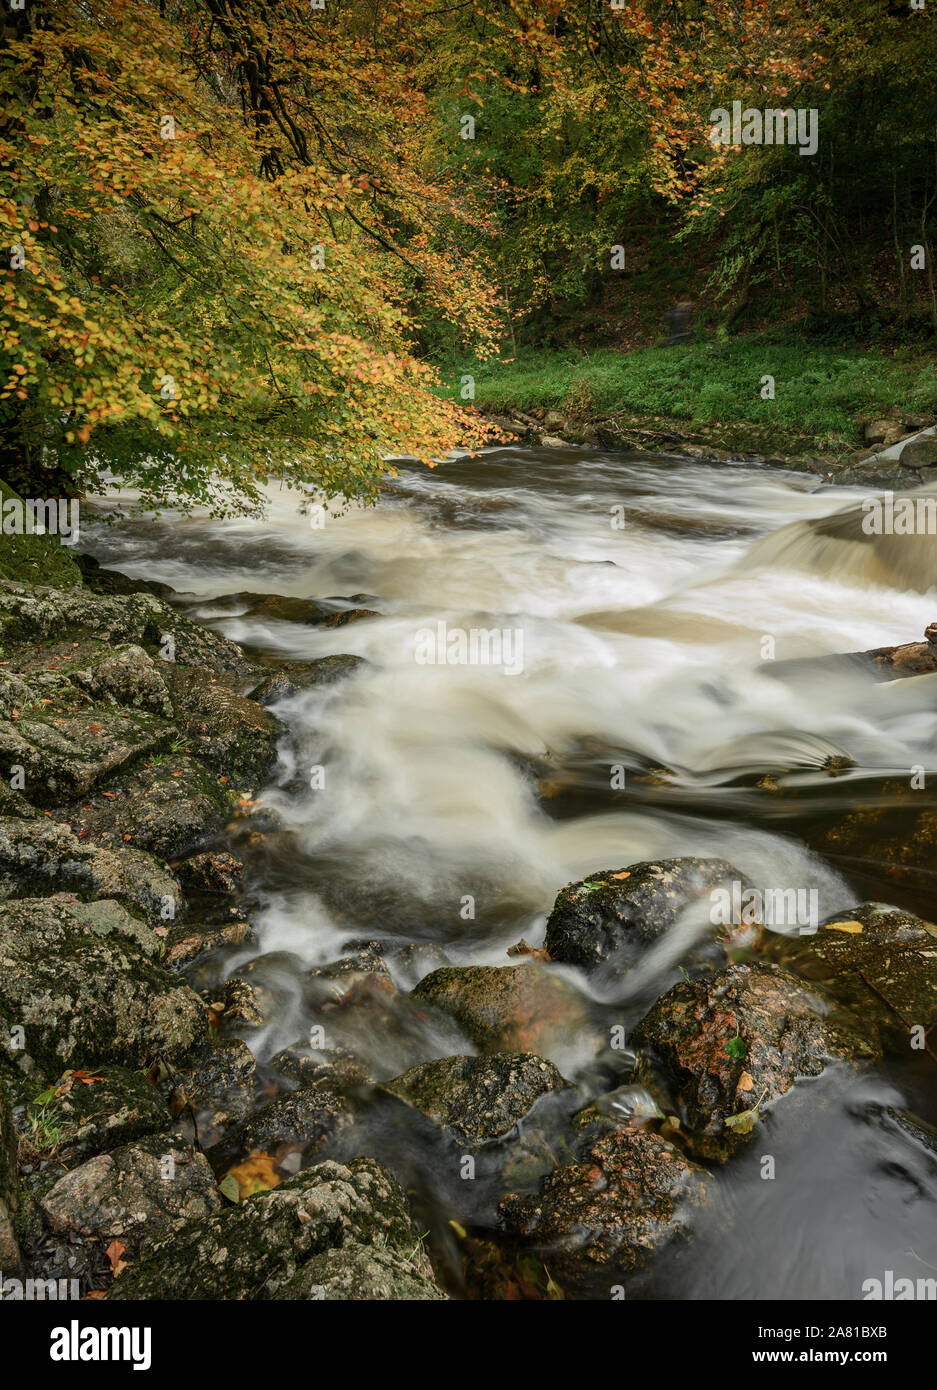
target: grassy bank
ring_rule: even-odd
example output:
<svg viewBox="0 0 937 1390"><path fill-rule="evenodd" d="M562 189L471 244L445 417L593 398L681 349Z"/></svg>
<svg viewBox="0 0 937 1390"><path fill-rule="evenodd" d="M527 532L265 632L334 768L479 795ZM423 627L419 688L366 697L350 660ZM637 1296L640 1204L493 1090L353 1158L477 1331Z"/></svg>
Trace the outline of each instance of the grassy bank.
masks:
<svg viewBox="0 0 937 1390"><path fill-rule="evenodd" d="M643 348L632 352L522 349L515 360L449 362L442 371L449 393L458 395L462 375L470 372L475 378L475 404L482 409L501 412L555 409L576 422L611 417L622 427L673 422L689 437L717 440L739 447L843 456L863 445L861 420L871 418L891 406L926 416L937 415L937 357L910 348L887 354L881 350L809 345L791 338L746 337L723 342L701 342L673 348ZM774 377L774 400L761 398L763 377Z"/></svg>

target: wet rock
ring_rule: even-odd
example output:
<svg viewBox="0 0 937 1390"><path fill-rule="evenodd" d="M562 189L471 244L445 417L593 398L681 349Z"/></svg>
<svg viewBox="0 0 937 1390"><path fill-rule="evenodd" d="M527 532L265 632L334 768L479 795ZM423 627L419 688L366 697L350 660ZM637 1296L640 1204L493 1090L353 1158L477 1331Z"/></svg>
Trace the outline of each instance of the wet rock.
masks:
<svg viewBox="0 0 937 1390"><path fill-rule="evenodd" d="M183 888L194 893L233 895L242 886L243 863L233 855L224 851L199 853L175 864L175 872Z"/></svg>
<svg viewBox="0 0 937 1390"><path fill-rule="evenodd" d="M377 989L391 995L396 992L389 970L381 954L373 949L367 947L331 963L305 972L304 979L308 1001L314 1006L326 1000L342 1001L354 991L362 988Z"/></svg>
<svg viewBox="0 0 937 1390"><path fill-rule="evenodd" d="M180 926L171 931L167 941L165 960L166 965L176 969L213 950L246 943L254 939L250 925L247 921L237 920L220 924L192 924Z"/></svg>
<svg viewBox="0 0 937 1390"><path fill-rule="evenodd" d="M335 1047L317 1049L300 1042L278 1052L268 1063L268 1069L274 1077L296 1087L308 1087L324 1081L332 1090L342 1093L370 1085L372 1080L366 1065L348 1049Z"/></svg>
<svg viewBox="0 0 937 1390"><path fill-rule="evenodd" d="M830 1003L800 979L772 964L736 964L717 974L676 985L655 1004L634 1031L631 1042L650 1048L672 1074L693 1149L703 1157L722 1161L749 1138L755 1126L737 1118L756 1107L766 1106L789 1090L798 1078L819 1076L831 1060L847 1060L868 1063L882 1056L873 1023L842 1010L834 1013Z"/></svg>
<svg viewBox="0 0 937 1390"><path fill-rule="evenodd" d="M241 976L234 975L218 988L207 992L210 1006L215 1013L221 1016L226 1025L249 1027L262 1027L273 1007L267 991Z"/></svg>
<svg viewBox="0 0 937 1390"><path fill-rule="evenodd" d="M937 436L931 435L911 440L903 446L898 458L898 462L901 467L918 470L937 466Z"/></svg>
<svg viewBox="0 0 937 1390"><path fill-rule="evenodd" d="M540 1097L567 1084L554 1066L537 1055L520 1053L499 1053L486 1056L458 1056L436 1060L415 1067L381 1087L382 1091L405 1103L455 1135L458 1140L473 1144L500 1139L514 1128Z"/></svg>
<svg viewBox="0 0 937 1390"><path fill-rule="evenodd" d="M88 1070L92 1081L67 1076L57 1087L54 1095L42 1105L28 1107L28 1118L39 1121L39 1129L27 1131L27 1141L41 1153L46 1136L54 1135L56 1155L70 1164L164 1130L171 1124L171 1114L164 1098L141 1074L123 1067L106 1065Z"/></svg>
<svg viewBox="0 0 937 1390"><path fill-rule="evenodd" d="M871 662L875 673L880 679L887 680L927 673L937 670L937 645L929 636L933 629L927 628L924 640L875 649L855 655ZM937 628L932 634L937 637Z"/></svg>
<svg viewBox="0 0 937 1390"><path fill-rule="evenodd" d="M801 940L799 959L814 962L811 978L817 978L863 1018L875 1018L882 1043L890 1050L906 1053L912 1045L912 1028L922 1029L925 1036L937 1026L937 926L886 904L866 903L828 918L815 935Z"/></svg>
<svg viewBox="0 0 937 1390"><path fill-rule="evenodd" d="M0 1079L0 1270L15 1274L21 1267L20 1253L14 1227L14 1219L17 1207L17 1143L9 1100L2 1079Z"/></svg>
<svg viewBox="0 0 937 1390"><path fill-rule="evenodd" d="M608 964L618 971L632 968L644 952L674 927L685 913L704 924L705 935L710 938L715 930L711 923L712 890L743 879L738 870L724 860L689 857L638 863L621 870L599 872L560 890L547 923L545 945L552 959L589 969Z"/></svg>
<svg viewBox="0 0 937 1390"><path fill-rule="evenodd" d="M197 995L158 963L162 948L160 937L114 902L70 903L54 900L26 899L0 905L0 1048L19 1071L40 1070L55 1078L66 1067L78 1068L111 1063L140 1068L160 1052L169 1059L184 1053L207 1029L208 1013ZM11 1040L14 1024L25 1029L25 1050L19 1050Z"/></svg>
<svg viewBox="0 0 937 1390"><path fill-rule="evenodd" d="M172 715L172 706L168 688L159 665L140 646L128 645L110 653L97 663L67 671L71 683L97 701L104 702L112 701L120 706L142 709L169 719Z"/></svg>
<svg viewBox="0 0 937 1390"><path fill-rule="evenodd" d="M200 1142L205 1149L215 1143L230 1129L249 1114L253 1106L256 1065L254 1056L242 1040L233 1037L201 1042L191 1050L167 1079L164 1089L173 1114L179 1116L190 1107Z"/></svg>
<svg viewBox="0 0 937 1390"><path fill-rule="evenodd" d="M111 898L139 911L154 925L183 912L185 905L180 885L174 875L154 857L129 847L106 851L76 838L68 826L42 817L31 820L0 816L0 900L66 890L84 899Z"/></svg>
<svg viewBox="0 0 937 1390"><path fill-rule="evenodd" d="M386 1169L369 1159L356 1159L346 1165L330 1162L319 1164L268 1192L258 1194L211 1217L189 1223L175 1236L153 1247L123 1272L108 1295L109 1300L171 1299L192 1300L311 1297L319 1282L310 1276L333 1270L332 1297L367 1298L381 1277L391 1278L393 1271L367 1259L379 1249L403 1260L408 1275L432 1285L432 1271L398 1183ZM361 1288L343 1274L360 1253L360 1269L373 1271ZM344 1260L312 1262L334 1251L346 1255Z"/></svg>
<svg viewBox="0 0 937 1390"><path fill-rule="evenodd" d="M308 598L270 594L261 594L245 591L213 600L213 605L231 604L241 615L262 619L318 626L340 626L363 617L376 616L373 612L364 608L347 609L334 602L325 602Z"/></svg>
<svg viewBox="0 0 937 1390"><path fill-rule="evenodd" d="M533 1052L562 1066L579 1049L597 1050L602 1045L596 1034L590 1004L571 984L537 964L502 967L449 967L437 970L423 978L412 992L411 998L433 1006L452 1016L482 1052Z"/></svg>
<svg viewBox="0 0 937 1390"><path fill-rule="evenodd" d="M143 768L108 781L106 794L68 804L57 812L79 833L85 832L92 842L109 848L128 842L168 860L196 848L205 837L222 827L231 814L232 802L225 785L201 763L190 756L174 754Z"/></svg>
<svg viewBox="0 0 937 1390"><path fill-rule="evenodd" d="M38 806L52 806L71 796L86 796L118 773L168 750L176 731L163 720L145 712L120 713L100 711L56 714L28 712L13 723L0 724L0 766L23 768L24 792Z"/></svg>
<svg viewBox="0 0 937 1390"><path fill-rule="evenodd" d="M104 1241L119 1240L130 1258L156 1238L166 1237L188 1221L214 1214L223 1206L208 1161L196 1149L164 1134L95 1157L61 1177L39 1203L52 1231L71 1237Z"/></svg>
<svg viewBox="0 0 937 1390"><path fill-rule="evenodd" d="M276 759L276 742L286 731L285 726L266 710L206 672L177 669L172 678L172 692L177 722L186 740L187 749L206 763L217 773L225 775L239 786L252 786L265 781Z"/></svg>
<svg viewBox="0 0 937 1390"><path fill-rule="evenodd" d="M303 690L334 683L348 677L371 664L363 658L349 654L336 654L305 663L289 663L269 676L258 686L250 692L250 698L265 706L271 705Z"/></svg>
<svg viewBox="0 0 937 1390"><path fill-rule="evenodd" d="M352 1123L353 1113L346 1100L324 1084L319 1084L287 1093L268 1103L236 1125L206 1153L215 1173L221 1175L252 1152L271 1153L285 1146L300 1154L305 1163Z"/></svg>
<svg viewBox="0 0 937 1390"><path fill-rule="evenodd" d="M499 1209L507 1230L543 1256L552 1276L564 1292L610 1297L610 1285L676 1238L686 1237L693 1210L707 1199L708 1176L659 1135L644 1129L618 1129L601 1138L588 1152L583 1162L553 1170L535 1196L506 1196Z"/></svg>

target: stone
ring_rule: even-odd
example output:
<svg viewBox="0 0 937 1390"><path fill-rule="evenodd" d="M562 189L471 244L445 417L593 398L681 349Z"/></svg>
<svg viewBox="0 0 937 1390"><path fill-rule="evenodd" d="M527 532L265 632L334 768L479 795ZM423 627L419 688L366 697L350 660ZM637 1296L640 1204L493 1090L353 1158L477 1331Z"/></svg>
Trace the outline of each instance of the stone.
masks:
<svg viewBox="0 0 937 1390"><path fill-rule="evenodd" d="M250 692L250 698L265 706L269 706L298 693L303 690L329 685L350 677L371 664L364 658L350 654L336 654L305 663L285 663L283 667L270 675Z"/></svg>
<svg viewBox="0 0 937 1390"><path fill-rule="evenodd" d="M77 833L87 835L93 843L109 848L129 842L166 860L194 850L210 834L220 829L232 815L232 796L224 783L196 759L179 753L107 781L107 793L72 802L58 809L59 818L66 819Z"/></svg>
<svg viewBox="0 0 937 1390"><path fill-rule="evenodd" d="M172 1113L179 1117L186 1110L194 1120L199 1141L204 1150L219 1141L225 1133L250 1113L253 1107L256 1064L253 1054L244 1042L237 1038L215 1038L198 1043L180 1062L168 1077L164 1089Z"/></svg>
<svg viewBox="0 0 937 1390"><path fill-rule="evenodd" d="M601 871L561 889L547 923L545 945L552 959L590 969L605 964L622 971L632 968L646 951L685 917L703 923L707 946L716 929L711 923L712 890L744 879L738 870L724 860L685 857L668 860L635 863L624 869Z"/></svg>
<svg viewBox="0 0 937 1390"><path fill-rule="evenodd" d="M208 1011L195 993L159 963L163 943L146 924L135 919L116 902L70 903L55 900L25 899L0 905L0 1051L22 1073L33 1069L54 1079L66 1068L85 1068L111 1063L137 1068L149 1064L158 1053L170 1059L185 1053L208 1029ZM25 1049L16 1048L11 1031L18 1024L25 1032Z"/></svg>
<svg viewBox="0 0 937 1390"><path fill-rule="evenodd" d="M227 776L237 787L252 787L265 781L276 760L277 740L287 732L284 725L260 705L234 691L218 677L205 672L177 669L172 678L172 693L177 722L186 742L187 750L202 760L217 773Z"/></svg>
<svg viewBox="0 0 937 1390"><path fill-rule="evenodd" d="M413 1067L401 1076L383 1085L380 1089L418 1111L463 1142L474 1145L500 1139L512 1130L542 1096L567 1085L556 1068L541 1057L522 1053L499 1053L485 1056L458 1056L436 1060Z"/></svg>
<svg viewBox="0 0 937 1390"><path fill-rule="evenodd" d="M218 924L184 924L172 930L168 936L165 962L167 966L177 969L210 952L221 948L244 944L254 940L249 921L235 920Z"/></svg>
<svg viewBox="0 0 937 1390"><path fill-rule="evenodd" d="M74 1238L121 1242L126 1258L132 1258L155 1239L168 1236L189 1221L214 1214L223 1206L210 1166L201 1152L171 1136L154 1136L95 1157L61 1177L39 1203L52 1231Z"/></svg>
<svg viewBox="0 0 937 1390"><path fill-rule="evenodd" d="M231 895L241 889L244 865L242 861L226 851L198 853L175 864L175 873L184 889L194 893Z"/></svg>
<svg viewBox="0 0 937 1390"><path fill-rule="evenodd" d="M32 820L0 816L0 899L68 891L83 899L113 899L143 914L153 926L165 923L167 909L173 917L185 912L185 903L178 879L156 857L126 846L107 851L77 838L67 825L42 817Z"/></svg>
<svg viewBox="0 0 937 1390"><path fill-rule="evenodd" d="M804 981L773 964L734 964L726 970L676 985L654 1004L630 1037L632 1043L650 1049L672 1076L693 1151L705 1158L722 1161L749 1139L756 1127L733 1118L768 1105L790 1090L799 1078L819 1076L831 1060L872 1063L882 1056L874 1024L843 1010L835 1013L830 1003Z"/></svg>
<svg viewBox="0 0 937 1390"><path fill-rule="evenodd" d="M584 1047L596 1053L605 1042L599 1038L589 1002L570 983L538 964L499 967L447 967L433 971L419 982L410 997L449 1014L482 1052L534 1052L562 1066Z"/></svg>
<svg viewBox="0 0 937 1390"><path fill-rule="evenodd" d="M27 799L41 806L52 806L76 795L85 797L122 771L168 750L175 733L171 725L154 715L138 711L130 712L99 711L56 714L30 711L12 723L0 724L0 762L4 766L22 766Z"/></svg>
<svg viewBox="0 0 937 1390"><path fill-rule="evenodd" d="M165 663L157 663L139 646L131 644L110 652L96 664L80 669L68 669L68 676L72 684L98 702L105 703L111 701L122 707L142 709L166 718L172 718L172 707L168 687L164 677Z"/></svg>
<svg viewBox="0 0 937 1390"><path fill-rule="evenodd" d="M928 435L910 441L903 446L898 458L898 462L901 467L918 470L937 466L937 435Z"/></svg>
<svg viewBox="0 0 937 1390"><path fill-rule="evenodd" d="M69 1165L168 1128L172 1119L166 1100L140 1073L124 1067L105 1065L90 1070L88 1080L67 1077L57 1087L54 1095L39 1108L35 1104L29 1107L29 1114L43 1121L39 1134L52 1132L56 1135L55 1151L57 1158Z"/></svg>
<svg viewBox="0 0 937 1390"><path fill-rule="evenodd" d="M509 1233L523 1241L525 1247L542 1254L552 1276L565 1293L610 1298L610 1285L674 1240L687 1237L693 1211L707 1200L710 1178L664 1138L648 1130L622 1128L605 1135L589 1149L582 1162L554 1169L534 1196L507 1195L501 1203L500 1214Z"/></svg>
<svg viewBox="0 0 937 1390"><path fill-rule="evenodd" d="M346 1100L325 1084L321 1083L279 1096L245 1118L228 1131L224 1137L206 1152L215 1173L222 1175L252 1152L270 1153L285 1146L300 1154L306 1162L352 1123L353 1113Z"/></svg>
<svg viewBox="0 0 937 1390"><path fill-rule="evenodd" d="M153 1246L123 1272L108 1294L108 1300L185 1300L298 1298L314 1296L331 1270L332 1297L367 1299L381 1282L391 1289L410 1286L413 1279L432 1297L433 1271L397 1180L372 1159L355 1159L346 1165L333 1162L320 1163L267 1192L257 1194L210 1217L190 1222L178 1233ZM377 1250L396 1257L382 1266L373 1256ZM359 1284L353 1270L368 1276ZM345 1258L326 1260L332 1251Z"/></svg>
<svg viewBox="0 0 937 1390"><path fill-rule="evenodd" d="M2 1079L0 1079L0 1271L15 1275L21 1268L21 1258L14 1226L18 1195L17 1168L17 1142L8 1095Z"/></svg>

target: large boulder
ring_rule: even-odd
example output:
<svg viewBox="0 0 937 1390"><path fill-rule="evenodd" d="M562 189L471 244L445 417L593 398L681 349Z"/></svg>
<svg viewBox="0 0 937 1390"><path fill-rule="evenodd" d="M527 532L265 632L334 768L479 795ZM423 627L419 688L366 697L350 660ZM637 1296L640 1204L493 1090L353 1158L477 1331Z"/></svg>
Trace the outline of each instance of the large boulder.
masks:
<svg viewBox="0 0 937 1390"><path fill-rule="evenodd" d="M791 1089L798 1078L818 1076L832 1060L873 1061L882 1056L874 1024L844 1011L837 1012L802 980L772 964L736 964L721 972L678 984L656 1002L634 1031L631 1041L648 1048L664 1064L673 1079L693 1150L705 1158L724 1160L754 1132L761 1106L767 1106Z"/></svg>
<svg viewBox="0 0 937 1390"><path fill-rule="evenodd" d="M604 965L620 971L632 968L645 951L683 920L693 922L693 941L711 937L715 930L711 914L713 890L744 879L738 870L724 860L686 857L669 860L635 863L624 869L599 872L560 890L547 923L545 945L552 959L589 969Z"/></svg>
<svg viewBox="0 0 937 1390"><path fill-rule="evenodd" d="M120 1241L128 1258L157 1238L164 1238L191 1220L212 1215L223 1206L210 1166L201 1153L171 1135L150 1137L94 1157L60 1177L40 1201L41 1210L53 1232L84 1240Z"/></svg>
<svg viewBox="0 0 937 1390"><path fill-rule="evenodd" d="M347 1165L325 1161L269 1191L260 1193L215 1215L188 1223L179 1233L155 1245L121 1274L108 1294L109 1300L307 1299L444 1298L434 1281L431 1267L397 1180L371 1159L355 1159Z"/></svg>
<svg viewBox="0 0 937 1390"><path fill-rule="evenodd" d="M158 964L163 944L151 929L114 902L70 903L57 900L28 899L0 905L0 1049L22 1073L39 1072L54 1078L65 1068L84 1068L109 1062L139 1068L159 1055L171 1059L182 1054L207 1032L208 1011L196 993ZM19 1028L24 1032L24 1047L19 1046Z"/></svg>
<svg viewBox="0 0 937 1390"><path fill-rule="evenodd" d="M135 644L152 650L158 659L215 671L251 675L256 669L235 643L187 618L153 595L141 591L126 595L97 594L83 587L63 589L0 580L0 631L4 645L23 643L59 643L65 636L71 645L92 636L110 644Z"/></svg>
<svg viewBox="0 0 937 1390"><path fill-rule="evenodd" d="M413 1067L401 1076L385 1084L381 1089L453 1134L459 1141L474 1145L500 1139L514 1128L542 1096L567 1085L554 1066L536 1055L520 1053L500 1053L481 1057L459 1056L436 1060Z"/></svg>
<svg viewBox="0 0 937 1390"><path fill-rule="evenodd" d="M0 898L25 897L66 890L83 899L111 898L143 914L155 926L183 913L185 905L179 882L163 863L147 853L121 845L113 850L103 849L79 839L71 831L69 826L43 817L31 819L3 815L0 819Z"/></svg>
<svg viewBox="0 0 937 1390"><path fill-rule="evenodd" d="M937 466L937 435L926 435L907 442L901 450L897 460L901 467L919 470L926 469Z"/></svg>
<svg viewBox="0 0 937 1390"><path fill-rule="evenodd" d="M500 1212L507 1231L543 1258L553 1278L565 1292L609 1298L611 1285L675 1239L686 1236L693 1210L707 1200L709 1178L663 1137L646 1129L621 1128L604 1136L589 1149L582 1162L555 1169L544 1181L538 1193L528 1196L508 1195L501 1203Z"/></svg>
<svg viewBox="0 0 937 1390"><path fill-rule="evenodd" d="M562 1066L585 1050L596 1052L604 1045L588 1000L563 978L544 967L533 963L506 967L445 967L432 972L420 981L409 997L448 1013L482 1052L490 1053L509 1052L538 1054Z"/></svg>
<svg viewBox="0 0 937 1390"><path fill-rule="evenodd" d="M85 797L120 772L168 751L177 733L165 720L141 710L120 714L112 710L56 714L43 708L43 713L31 709L13 722L0 724L0 766L6 769L22 768L25 796L37 805L50 806L76 796Z"/></svg>

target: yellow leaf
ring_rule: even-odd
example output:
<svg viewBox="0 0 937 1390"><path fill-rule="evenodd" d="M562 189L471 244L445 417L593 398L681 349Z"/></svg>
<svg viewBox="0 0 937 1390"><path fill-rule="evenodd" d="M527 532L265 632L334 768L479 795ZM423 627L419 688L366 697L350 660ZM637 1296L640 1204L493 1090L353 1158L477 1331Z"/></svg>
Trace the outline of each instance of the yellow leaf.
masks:
<svg viewBox="0 0 937 1390"><path fill-rule="evenodd" d="M849 921L833 923L828 924L826 930L836 930L852 934L858 934L863 931L863 927L861 923L854 920Z"/></svg>
<svg viewBox="0 0 937 1390"><path fill-rule="evenodd" d="M743 1072L739 1080L738 1086L738 1090L745 1092L752 1090L754 1085L753 1077L747 1072Z"/></svg>
<svg viewBox="0 0 937 1390"><path fill-rule="evenodd" d="M268 1190L282 1183L282 1176L274 1170L274 1160L269 1154L253 1153L241 1163L230 1169L226 1177L233 1177L237 1183L241 1201L255 1193Z"/></svg>

